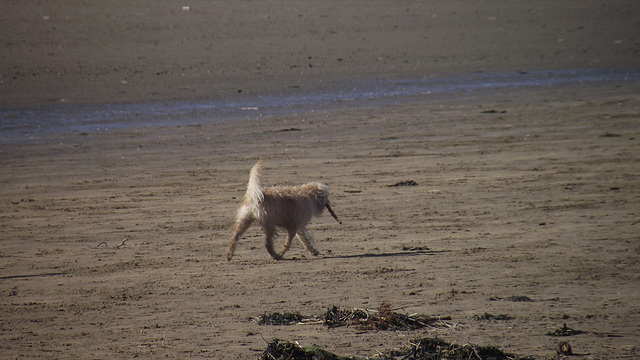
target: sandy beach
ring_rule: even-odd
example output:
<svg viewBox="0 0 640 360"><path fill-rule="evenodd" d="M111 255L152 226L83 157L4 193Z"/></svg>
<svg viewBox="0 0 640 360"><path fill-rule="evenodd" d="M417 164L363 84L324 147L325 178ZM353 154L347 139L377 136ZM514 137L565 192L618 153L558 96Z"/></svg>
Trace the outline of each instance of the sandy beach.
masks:
<svg viewBox="0 0 640 360"><path fill-rule="evenodd" d="M236 119L202 119L199 123L155 126L151 117L144 125L97 131L63 131L0 143L0 349L3 358L161 359L172 358L257 359L273 338L314 345L342 356L369 357L422 337L436 337L460 344L480 344L536 359L555 359L558 342L568 340L577 359L634 359L640 355L640 81L629 79L487 89L294 113ZM17 116L30 110L83 104L162 103L227 97L320 92L365 79L410 79L459 73L637 67L640 47L637 2L476 2L330 2L140 2L136 5L88 4L68 0L31 6L14 1L3 4L0 106ZM314 258L295 242L283 261L270 260L257 225L248 230L230 263L224 257L236 210L243 196L250 168L260 158L264 158L264 183L293 185L318 180L330 185L333 206L343 225L324 214L309 226L322 254ZM446 325L410 331L363 331L350 327L329 329L321 324L259 325L250 319L265 313L290 311L317 317L331 307L376 309L385 301L398 311L450 318ZM583 333L565 337L547 335L565 324ZM408 180L414 186L391 186ZM485 314L507 316L487 320Z"/></svg>

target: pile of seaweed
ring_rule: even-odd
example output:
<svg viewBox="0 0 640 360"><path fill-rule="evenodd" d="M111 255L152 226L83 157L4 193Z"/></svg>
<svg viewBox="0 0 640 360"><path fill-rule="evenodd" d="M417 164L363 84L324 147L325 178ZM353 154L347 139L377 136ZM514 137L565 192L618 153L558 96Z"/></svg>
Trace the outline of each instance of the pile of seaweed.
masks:
<svg viewBox="0 0 640 360"><path fill-rule="evenodd" d="M484 314L480 315L475 315L474 314L473 319L477 321L490 320L512 320L513 318L514 317L504 314L495 315L485 312Z"/></svg>
<svg viewBox="0 0 640 360"><path fill-rule="evenodd" d="M317 359L332 360L355 360L357 359L346 357L342 357L316 347L304 347L299 344L275 339L267 345L267 349L261 354L260 360L313 360Z"/></svg>
<svg viewBox="0 0 640 360"><path fill-rule="evenodd" d="M511 360L519 359L521 360L532 359L527 357L518 357L512 354L506 353L495 347L467 344L461 345L446 342L436 338L423 338L412 342L405 348L398 350L394 350L366 359L371 360L395 360L399 359L408 360ZM304 347L298 344L274 339L267 347L266 351L261 355L260 360L308 360L315 359L338 360L356 360L355 358L339 356L316 347Z"/></svg>
<svg viewBox="0 0 640 360"><path fill-rule="evenodd" d="M342 309L336 306L332 306L320 317L306 317L297 313L272 313L258 316L253 320L262 325L322 324L330 328L345 326L352 326L362 330L387 330L391 331L402 330L413 330L431 326L453 326L445 322L452 317L431 317L424 315L413 314L409 315L394 312L391 304L383 302L377 310L355 308L351 309ZM410 342L409 345L399 350L391 350L373 357L360 360L471 360L519 360L533 359L528 357L519 357L502 351L496 347L467 344L462 345L448 342L435 338L424 338ZM267 348L261 355L260 360L310 360L314 359L335 360L359 360L355 358L338 356L316 346L304 347L299 344L276 339L267 344ZM496 316L486 314L481 318L496 319Z"/></svg>
<svg viewBox="0 0 640 360"><path fill-rule="evenodd" d="M472 344L466 344L462 345L451 343L435 338L424 338L410 343L410 347L400 350L391 351L374 358L377 360L393 360L397 359L412 360L460 360L464 359L475 360L508 360L519 359L524 360L529 358L521 358L515 355L504 352L496 347L490 346L480 346Z"/></svg>
<svg viewBox="0 0 640 360"><path fill-rule="evenodd" d="M401 330L414 330L426 327L451 326L444 321L451 320L451 317L431 317L426 315L414 314L405 314L394 312L391 304L383 302L377 310L357 308L351 309L343 309L333 306L326 311L321 317L312 317L304 316L299 313L280 312L268 313L257 316L252 319L260 325L281 325L304 324L322 324L330 328L345 326L352 326L360 330L386 330L390 331Z"/></svg>
<svg viewBox="0 0 640 360"><path fill-rule="evenodd" d="M362 330L413 330L431 326L440 326L445 325L444 320L451 320L451 317L431 317L426 315L412 314L408 315L399 313L393 311L391 304L382 302L378 310L357 309L341 309L335 306L327 310L324 316L323 324L331 328L343 326L353 326Z"/></svg>
<svg viewBox="0 0 640 360"><path fill-rule="evenodd" d="M548 332L546 335L553 336L571 336L581 334L585 331L573 329L569 327L564 322L563 326L553 331Z"/></svg>
<svg viewBox="0 0 640 360"><path fill-rule="evenodd" d="M293 313L287 312L283 313L275 312L274 313L264 314L257 316L253 319L257 324L262 325L289 325L299 323L306 319L308 319L297 312Z"/></svg>

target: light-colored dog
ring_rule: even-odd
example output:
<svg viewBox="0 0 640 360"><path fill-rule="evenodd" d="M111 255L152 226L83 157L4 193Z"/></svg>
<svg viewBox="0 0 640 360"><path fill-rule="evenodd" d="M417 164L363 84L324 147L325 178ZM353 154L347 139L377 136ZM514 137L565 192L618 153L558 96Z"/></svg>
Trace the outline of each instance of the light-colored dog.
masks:
<svg viewBox="0 0 640 360"><path fill-rule="evenodd" d="M319 251L315 247L313 239L305 227L314 216L321 214L326 206L332 216L340 223L341 222L329 205L329 191L326 185L316 182L294 187L286 186L262 187L260 175L262 160L259 160L250 171L250 178L243 202L237 213L234 231L226 255L227 260L231 260L238 240L255 219L261 224L266 237L266 248L273 259L281 259L283 255L290 247L293 237L297 237L312 255L318 255ZM277 227L284 227L287 231L287 238L279 253L274 250L273 245Z"/></svg>

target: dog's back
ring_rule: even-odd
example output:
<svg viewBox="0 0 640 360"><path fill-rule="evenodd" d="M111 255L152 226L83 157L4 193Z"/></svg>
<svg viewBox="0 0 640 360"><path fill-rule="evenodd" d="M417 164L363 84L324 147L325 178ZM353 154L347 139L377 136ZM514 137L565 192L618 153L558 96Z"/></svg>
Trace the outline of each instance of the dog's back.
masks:
<svg viewBox="0 0 640 360"><path fill-rule="evenodd" d="M329 191L326 185L316 182L294 187L282 186L267 187L262 189L263 197L264 221L276 224L287 228L294 224L303 226L310 222L313 217L321 214L326 206L328 201Z"/></svg>

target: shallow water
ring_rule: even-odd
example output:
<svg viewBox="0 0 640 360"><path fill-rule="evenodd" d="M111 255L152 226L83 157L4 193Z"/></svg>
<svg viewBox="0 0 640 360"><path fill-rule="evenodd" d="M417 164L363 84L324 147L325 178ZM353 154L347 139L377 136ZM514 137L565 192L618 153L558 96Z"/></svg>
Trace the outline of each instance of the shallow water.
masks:
<svg viewBox="0 0 640 360"><path fill-rule="evenodd" d="M285 94L239 95L202 101L187 101L162 103L81 105L77 104L53 104L30 109L10 110L0 110L0 142L6 143L35 141L53 134L72 132L93 132L136 127L190 125L211 123L223 120L330 110L350 106L397 103L412 101L427 102L436 95L470 93L483 90L534 87L549 87L571 83L619 82L640 81L640 69L581 69L577 70L565 70L514 72L470 73L444 77L435 76L416 79L394 79L351 81L332 88L309 92L296 92Z"/></svg>

